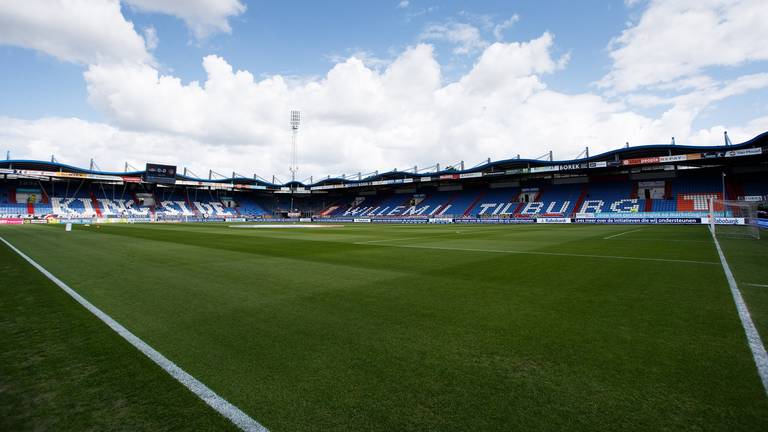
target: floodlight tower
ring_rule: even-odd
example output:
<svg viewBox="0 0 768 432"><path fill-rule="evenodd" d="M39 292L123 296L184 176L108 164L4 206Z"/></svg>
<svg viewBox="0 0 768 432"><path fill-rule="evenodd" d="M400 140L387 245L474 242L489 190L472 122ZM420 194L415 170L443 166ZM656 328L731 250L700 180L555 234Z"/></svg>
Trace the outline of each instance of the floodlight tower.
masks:
<svg viewBox="0 0 768 432"><path fill-rule="evenodd" d="M293 195L295 190L296 175L299 169L297 163L297 145L298 131L300 123L300 111L296 110L290 110L290 124L292 135L292 145L291 166L288 168L291 173L291 179L292 183L291 188L291 212L294 211Z"/></svg>

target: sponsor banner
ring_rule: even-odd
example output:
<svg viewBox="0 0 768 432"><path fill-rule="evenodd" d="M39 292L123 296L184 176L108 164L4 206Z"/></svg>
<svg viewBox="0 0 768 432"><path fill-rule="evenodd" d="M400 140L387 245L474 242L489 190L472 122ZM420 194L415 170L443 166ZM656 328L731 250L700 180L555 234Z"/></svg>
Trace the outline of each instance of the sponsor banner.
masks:
<svg viewBox="0 0 768 432"><path fill-rule="evenodd" d="M246 222L246 219L244 218L225 218L224 221L227 222Z"/></svg>
<svg viewBox="0 0 768 432"><path fill-rule="evenodd" d="M457 174L445 174L439 176L439 180L454 180L459 179L459 175Z"/></svg>
<svg viewBox="0 0 768 432"><path fill-rule="evenodd" d="M684 161L688 160L688 155L674 155L672 156L663 156L658 158L658 161L661 163L677 162Z"/></svg>
<svg viewBox="0 0 768 432"><path fill-rule="evenodd" d="M123 181L123 178L121 176L117 176L94 174L79 173L61 172L56 172L54 173L50 173L50 176L65 178L71 178L90 179L110 181Z"/></svg>
<svg viewBox="0 0 768 432"><path fill-rule="evenodd" d="M506 173L503 171L496 171L492 172L487 172L483 173L483 176L494 176L503 175Z"/></svg>
<svg viewBox="0 0 768 432"><path fill-rule="evenodd" d="M558 166L559 170L575 170L584 169L590 166L586 163L573 163L571 164L563 164Z"/></svg>
<svg viewBox="0 0 768 432"><path fill-rule="evenodd" d="M312 222L312 218L308 218L304 217L303 218L299 218L299 222Z"/></svg>
<svg viewBox="0 0 768 432"><path fill-rule="evenodd" d="M410 183L414 182L414 179L412 178L405 178L407 179L403 179L403 183Z"/></svg>
<svg viewBox="0 0 768 432"><path fill-rule="evenodd" d="M626 159L621 161L622 165L637 165L646 164L659 163L659 157L648 157L646 158L640 158Z"/></svg>
<svg viewBox="0 0 768 432"><path fill-rule="evenodd" d="M718 225L745 225L745 218L723 217L714 217L714 223ZM706 218L709 222L711 218Z"/></svg>
<svg viewBox="0 0 768 432"><path fill-rule="evenodd" d="M743 199L744 201L753 202L759 202L763 201L763 197L761 196L744 196Z"/></svg>
<svg viewBox="0 0 768 432"><path fill-rule="evenodd" d="M47 220L43 219L33 219L29 221L29 223L34 224L47 224L48 222Z"/></svg>
<svg viewBox="0 0 768 432"><path fill-rule="evenodd" d="M578 218L573 219L573 223L580 224L626 224L630 225L637 224L697 224L701 223L701 218L596 218Z"/></svg>
<svg viewBox="0 0 768 432"><path fill-rule="evenodd" d="M505 173L505 174L509 175L516 174L526 174L530 172L530 169L526 168L521 168L517 169L506 170Z"/></svg>
<svg viewBox="0 0 768 432"><path fill-rule="evenodd" d="M453 218L429 218L429 223L434 224L449 224L454 222Z"/></svg>
<svg viewBox="0 0 768 432"><path fill-rule="evenodd" d="M355 223L371 223L372 220L369 218L354 218L353 221Z"/></svg>
<svg viewBox="0 0 768 432"><path fill-rule="evenodd" d="M428 223L428 219L411 219L389 218L386 219L382 218L372 219L372 223L385 223L408 224L424 224Z"/></svg>
<svg viewBox="0 0 768 432"><path fill-rule="evenodd" d="M534 167L530 168L529 172L531 173L550 172L557 171L559 170L559 166L555 165L553 166L546 166Z"/></svg>
<svg viewBox="0 0 768 432"><path fill-rule="evenodd" d="M571 218L555 217L538 217L535 219L536 223L551 224L570 224L571 222Z"/></svg>
<svg viewBox="0 0 768 432"><path fill-rule="evenodd" d="M530 224L535 223L535 219L513 219L491 218L462 218L453 220L455 223L470 224Z"/></svg>
<svg viewBox="0 0 768 432"><path fill-rule="evenodd" d="M750 149L745 149L729 151L726 151L724 155L726 157L736 157L756 155L762 154L762 148L748 148Z"/></svg>
<svg viewBox="0 0 768 432"><path fill-rule="evenodd" d="M665 185L665 181L640 181L639 183L638 181L638 186L642 188L643 187L664 187Z"/></svg>
<svg viewBox="0 0 768 432"><path fill-rule="evenodd" d="M599 161L601 162L592 162L588 163L588 168L592 169L593 168L604 168L608 166L608 163L604 161Z"/></svg>
<svg viewBox="0 0 768 432"><path fill-rule="evenodd" d="M421 177L419 181L422 182L428 182L432 180L433 179L429 176L424 176L426 177Z"/></svg>
<svg viewBox="0 0 768 432"><path fill-rule="evenodd" d="M111 181L122 181L122 177L118 176L95 174L59 172L32 170L8 169L0 169L0 174L13 174L21 176L42 177L51 177L70 178L87 179Z"/></svg>
<svg viewBox="0 0 768 432"><path fill-rule="evenodd" d="M482 177L482 172L477 172L475 173L464 173L459 175L459 178L463 179L466 178L475 178Z"/></svg>
<svg viewBox="0 0 768 432"><path fill-rule="evenodd" d="M24 219L18 218L8 218L6 219L0 219L0 225L20 225L24 223Z"/></svg>
<svg viewBox="0 0 768 432"><path fill-rule="evenodd" d="M140 177L130 176L122 176L122 180L126 183L141 183L142 181Z"/></svg>

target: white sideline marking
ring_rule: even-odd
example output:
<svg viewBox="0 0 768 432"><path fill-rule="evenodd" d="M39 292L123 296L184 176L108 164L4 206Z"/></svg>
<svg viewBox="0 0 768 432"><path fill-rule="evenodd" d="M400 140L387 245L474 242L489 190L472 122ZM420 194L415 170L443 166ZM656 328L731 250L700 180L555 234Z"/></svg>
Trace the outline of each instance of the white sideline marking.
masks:
<svg viewBox="0 0 768 432"><path fill-rule="evenodd" d="M723 269L731 291L737 311L746 335L747 341L752 353L757 369L767 396L768 394L768 355L758 332L751 318L749 311L726 260L715 234L711 232Z"/></svg>
<svg viewBox="0 0 768 432"><path fill-rule="evenodd" d="M104 312L92 304L55 276L0 236L0 240L68 294L106 324L127 341L196 395L216 411L244 431L269 432L266 428L235 406L224 399L204 384L189 374L124 327Z"/></svg>
<svg viewBox="0 0 768 432"><path fill-rule="evenodd" d="M714 265L718 262L656 258L619 256L596 255L590 254L577 254L549 252L526 251L510 250L487 249L467 248L458 248L431 246L409 245L374 244L359 242L355 242L356 245L365 245L385 247L414 248L419 249L427 249L457 251L478 252L496 253L519 254L574 257L595 258L610 259L631 260L662 262L684 263Z"/></svg>
<svg viewBox="0 0 768 432"><path fill-rule="evenodd" d="M623 232L613 235L605 237L603 238L605 239L609 239L613 238L626 234L639 231L643 229L644 228L639 228L641 229L637 229Z"/></svg>
<svg viewBox="0 0 768 432"><path fill-rule="evenodd" d="M762 284L747 283L746 285L758 287L763 287L768 288L768 285Z"/></svg>

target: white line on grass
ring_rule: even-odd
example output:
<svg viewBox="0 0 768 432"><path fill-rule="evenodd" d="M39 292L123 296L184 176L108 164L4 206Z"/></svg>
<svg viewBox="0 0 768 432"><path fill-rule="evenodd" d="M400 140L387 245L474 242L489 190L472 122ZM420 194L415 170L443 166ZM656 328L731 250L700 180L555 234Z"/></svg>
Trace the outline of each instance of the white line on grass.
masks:
<svg viewBox="0 0 768 432"><path fill-rule="evenodd" d="M631 260L662 262L683 263L717 265L717 262L673 259L638 257L619 256L584 254L529 251L469 248L459 248L432 246L414 245L373 244L358 242L355 242L356 245L366 245L384 247L393 247L406 248L425 249L455 251L477 252L494 253L519 254L554 256L574 257L595 258L608 259Z"/></svg>
<svg viewBox="0 0 768 432"><path fill-rule="evenodd" d="M768 285L762 284L747 283L746 285L757 287L763 287L768 288Z"/></svg>
<svg viewBox="0 0 768 432"><path fill-rule="evenodd" d="M387 239L371 240L355 242L355 244L370 244L377 243L394 241L403 240L415 240L420 239L425 237L411 237L409 238L395 238ZM433 236L428 236L431 237L435 237Z"/></svg>
<svg viewBox="0 0 768 432"><path fill-rule="evenodd" d="M644 228L639 228L641 229L637 229L623 232L613 235L605 237L603 238L605 239L609 239L613 238L626 234L639 231L643 229Z"/></svg>
<svg viewBox="0 0 768 432"><path fill-rule="evenodd" d="M269 432L266 428L235 406L224 399L204 384L189 374L120 324L104 312L92 304L55 276L0 236L0 240L68 294L79 303L100 319L117 333L178 381L186 387L216 411L244 431Z"/></svg>
<svg viewBox="0 0 768 432"><path fill-rule="evenodd" d="M758 372L767 396L768 394L768 354L757 330L751 318L749 311L740 291L715 234L711 232L723 269L731 291L738 314L743 326L749 347L750 347Z"/></svg>

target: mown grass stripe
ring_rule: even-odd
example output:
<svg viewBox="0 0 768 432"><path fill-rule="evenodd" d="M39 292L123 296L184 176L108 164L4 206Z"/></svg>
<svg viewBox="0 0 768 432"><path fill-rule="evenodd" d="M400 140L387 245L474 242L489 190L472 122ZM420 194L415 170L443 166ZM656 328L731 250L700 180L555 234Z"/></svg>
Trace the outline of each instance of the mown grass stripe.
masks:
<svg viewBox="0 0 768 432"><path fill-rule="evenodd" d="M496 249L468 248L461 248L417 245L401 245L389 244L356 242L353 244L360 245L386 247L425 249L467 252L499 253L533 255L553 256L574 257L622 260L631 260L660 262L681 263L711 265L717 265L717 262L675 259L639 257L586 254L560 253L556 252L525 251Z"/></svg>
<svg viewBox="0 0 768 432"><path fill-rule="evenodd" d="M217 394L200 381L182 369L120 324L107 314L84 298L62 281L48 271L5 239L0 237L1 241L74 299L106 324L127 341L196 395L207 404L242 430L250 432L269 432L266 428L235 406Z"/></svg>

